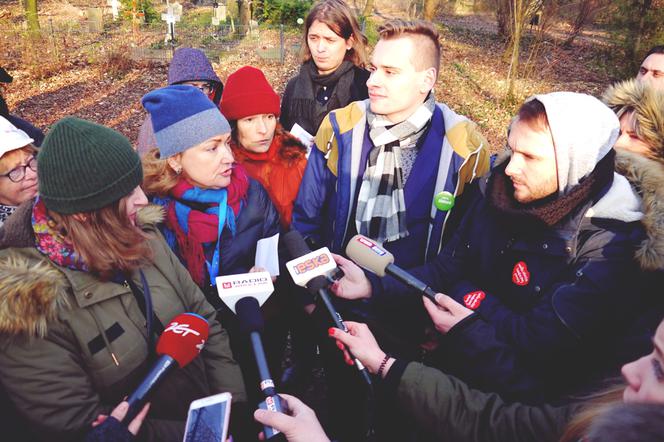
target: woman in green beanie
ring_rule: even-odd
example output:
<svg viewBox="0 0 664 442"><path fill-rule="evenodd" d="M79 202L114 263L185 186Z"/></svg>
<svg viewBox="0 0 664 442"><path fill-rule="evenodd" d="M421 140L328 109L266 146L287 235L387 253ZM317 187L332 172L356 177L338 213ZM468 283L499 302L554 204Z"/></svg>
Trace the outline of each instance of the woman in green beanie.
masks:
<svg viewBox="0 0 664 442"><path fill-rule="evenodd" d="M209 337L200 355L184 368L172 372L154 392L151 408L138 436L141 440L182 441L188 407L192 400L225 391L232 392L234 402L247 402L241 373L231 354L226 333L215 318L215 311L166 244L154 225L162 219L161 209L147 206L147 200L140 186L143 177L141 162L126 138L113 130L87 121L69 117L52 126L38 156L39 197L21 205L4 226L4 235L0 240L0 378L12 401L37 432L50 441L79 440L99 415L105 415L136 388L154 362L156 339L173 317L184 312L195 313L207 319L210 328Z"/></svg>

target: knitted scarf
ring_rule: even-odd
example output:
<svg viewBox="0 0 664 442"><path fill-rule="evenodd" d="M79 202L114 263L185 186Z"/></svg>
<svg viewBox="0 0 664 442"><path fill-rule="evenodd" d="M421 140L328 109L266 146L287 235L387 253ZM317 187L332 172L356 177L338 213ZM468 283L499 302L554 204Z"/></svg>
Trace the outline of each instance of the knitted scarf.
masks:
<svg viewBox="0 0 664 442"><path fill-rule="evenodd" d="M2 204L0 204L0 225L1 227L4 223L6 219L14 213L18 206L14 206Z"/></svg>
<svg viewBox="0 0 664 442"><path fill-rule="evenodd" d="M399 239L408 235L406 223L403 174L401 168L401 148L415 146L433 115L435 101L431 93L423 104L405 121L395 124L382 115L376 115L367 108L367 122L369 126L369 135L374 145L369 156L359 192L355 223L358 233L369 237L381 243Z"/></svg>
<svg viewBox="0 0 664 442"><path fill-rule="evenodd" d="M291 120L295 122L312 135L316 133L320 124L325 116L332 110L337 109L349 103L351 99L351 90L354 79L354 64L345 60L332 74L320 75L313 60L309 60L302 65L293 92L291 101L290 116ZM325 86L332 91L328 101L324 105L319 103L315 98L319 89Z"/></svg>
<svg viewBox="0 0 664 442"><path fill-rule="evenodd" d="M32 213L32 225L35 236L37 250L59 266L81 271L88 271L88 268L79 254L76 253L71 243L57 230L55 221L49 216L46 207L43 202L37 197Z"/></svg>
<svg viewBox="0 0 664 442"><path fill-rule="evenodd" d="M487 195L490 206L501 214L500 219L512 228L531 230L536 230L544 226L550 227L555 225L581 205L598 196L600 191L613 181L615 152L611 150L599 161L592 172L585 177L565 195L560 196L556 193L549 197L523 205L514 199L514 188L511 181L505 172L508 162L498 165L492 173L487 188Z"/></svg>
<svg viewBox="0 0 664 442"><path fill-rule="evenodd" d="M216 285L215 279L219 272L220 262L219 237L224 227L228 227L235 236L235 219L239 215L249 187L249 181L245 170L237 164L233 170L229 186L222 189L203 189L195 187L182 178L170 192L170 197L157 202L166 206L166 224L170 232L164 232L166 240L173 249L177 243L182 260L194 280L201 288L205 283L206 273L209 277L211 284ZM211 263L205 258L204 244L215 244L215 250ZM227 210L229 206L233 210Z"/></svg>

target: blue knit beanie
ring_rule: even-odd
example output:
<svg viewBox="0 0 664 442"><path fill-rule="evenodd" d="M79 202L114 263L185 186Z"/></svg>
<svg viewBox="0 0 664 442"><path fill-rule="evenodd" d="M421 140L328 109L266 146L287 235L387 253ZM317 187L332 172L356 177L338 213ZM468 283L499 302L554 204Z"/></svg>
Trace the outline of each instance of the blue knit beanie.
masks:
<svg viewBox="0 0 664 442"><path fill-rule="evenodd" d="M198 89L189 85L172 85L149 92L142 99L143 106L149 112L161 159L165 159L199 144L215 136L225 134L231 131L229 123L212 101Z"/></svg>
<svg viewBox="0 0 664 442"><path fill-rule="evenodd" d="M171 85L182 83L186 81L213 81L221 84L221 81L213 69L205 54L201 50L192 48L178 48L175 52L169 65L168 76L168 84Z"/></svg>

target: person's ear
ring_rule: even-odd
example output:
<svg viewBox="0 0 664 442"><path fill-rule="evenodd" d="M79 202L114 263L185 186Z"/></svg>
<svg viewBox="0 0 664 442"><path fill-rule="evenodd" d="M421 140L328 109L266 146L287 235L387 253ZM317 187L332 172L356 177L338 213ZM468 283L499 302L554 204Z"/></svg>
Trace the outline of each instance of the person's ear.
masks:
<svg viewBox="0 0 664 442"><path fill-rule="evenodd" d="M422 81L420 91L421 93L428 94L434 87L436 80L437 71L435 68L431 67L427 69L423 72Z"/></svg>
<svg viewBox="0 0 664 442"><path fill-rule="evenodd" d="M178 175L180 175L182 171L181 156L178 154L167 158L167 160L166 160L170 168Z"/></svg>
<svg viewBox="0 0 664 442"><path fill-rule="evenodd" d="M347 51L351 49L352 49L354 42L354 37L352 34L346 41L346 49Z"/></svg>

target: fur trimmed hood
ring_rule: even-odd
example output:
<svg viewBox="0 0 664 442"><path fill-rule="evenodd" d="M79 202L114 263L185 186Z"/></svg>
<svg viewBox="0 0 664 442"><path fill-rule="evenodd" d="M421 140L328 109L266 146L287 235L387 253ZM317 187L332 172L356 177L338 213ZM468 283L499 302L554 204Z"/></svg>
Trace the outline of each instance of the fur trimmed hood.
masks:
<svg viewBox="0 0 664 442"><path fill-rule="evenodd" d="M664 167L661 163L630 152L618 151L616 158L616 171L625 177L642 198L642 211L644 215L641 221L648 237L642 242L635 255L643 270L664 270Z"/></svg>
<svg viewBox="0 0 664 442"><path fill-rule="evenodd" d="M4 334L43 337L47 334L49 322L57 319L59 311L69 307L71 302L67 292L70 284L64 273L54 264L38 252L34 246L34 238L31 225L31 216L34 199L22 204L0 229L0 333ZM163 208L151 205L143 208L138 212L137 222L146 230L154 229L155 225L164 219Z"/></svg>
<svg viewBox="0 0 664 442"><path fill-rule="evenodd" d="M664 92L632 79L617 83L609 87L604 93L602 99L619 117L633 109L635 113L636 125L636 132L652 149L651 158L664 163Z"/></svg>

